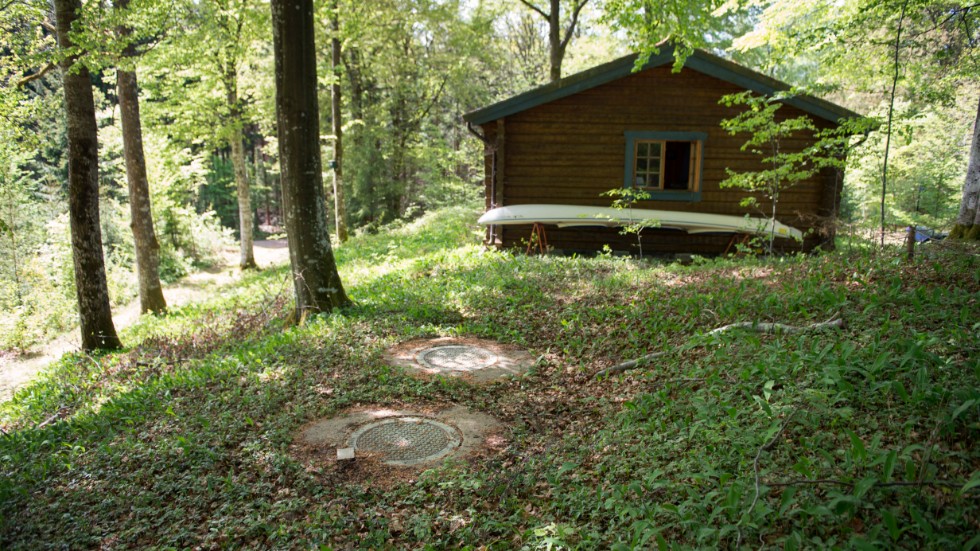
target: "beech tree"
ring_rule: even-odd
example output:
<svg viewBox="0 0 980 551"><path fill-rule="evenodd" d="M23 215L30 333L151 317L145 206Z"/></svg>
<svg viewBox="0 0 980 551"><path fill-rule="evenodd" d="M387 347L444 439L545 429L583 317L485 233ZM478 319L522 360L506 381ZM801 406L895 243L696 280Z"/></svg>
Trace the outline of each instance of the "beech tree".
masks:
<svg viewBox="0 0 980 551"><path fill-rule="evenodd" d="M69 151L68 176L69 212L75 280L83 350L121 348L112 319L104 261L99 209L98 168L98 140L93 93L89 70L82 64L77 62L79 55L72 42L71 35L73 24L78 19L81 8L80 0L54 0L57 36L61 57L60 65L63 77Z"/></svg>
<svg viewBox="0 0 980 551"><path fill-rule="evenodd" d="M130 226L133 231L141 313L166 311L166 304L159 275L160 257L160 247L154 229L143 144L136 70L132 68L120 66L117 71L117 89L122 129L131 218ZM122 64L132 63L136 55L135 45L130 41L124 47ZM117 34L125 41L133 32L126 24L117 27ZM130 0L117 0L116 8L121 11L128 7Z"/></svg>
<svg viewBox="0 0 980 551"><path fill-rule="evenodd" d="M167 38L148 55L147 63L153 66L153 83L148 83L166 103L163 116L172 134L191 144L204 143L216 149L228 147L236 187L240 241L240 268L245 269L256 267L253 248L253 212L246 156L245 131L255 120L254 98L245 86L248 77L255 74L252 69L255 54L261 54L265 12L256 0L213 0L206 2L174 2L175 10L185 25L168 34Z"/></svg>
<svg viewBox="0 0 980 551"><path fill-rule="evenodd" d="M336 266L329 235L329 227L322 181L317 88L316 56L312 0L271 0L275 69L276 105L283 205L294 285L297 319L301 321L310 313L322 312L349 305Z"/></svg>
<svg viewBox="0 0 980 551"><path fill-rule="evenodd" d="M726 168L727 178L718 184L723 188L734 187L743 189L754 194L761 194L769 201L771 222L768 245L768 254L773 253L778 204L781 192L811 177L819 167L813 162L811 150L797 151L788 151L781 146L785 140L802 133L817 131L808 115L779 119L776 114L783 105L778 97L759 96L747 91L723 96L719 102L727 107L747 106L735 116L721 121L721 126L731 135L748 134L748 138L740 149L759 156L762 170L739 172ZM742 206L760 207L756 195L749 195L740 202Z"/></svg>

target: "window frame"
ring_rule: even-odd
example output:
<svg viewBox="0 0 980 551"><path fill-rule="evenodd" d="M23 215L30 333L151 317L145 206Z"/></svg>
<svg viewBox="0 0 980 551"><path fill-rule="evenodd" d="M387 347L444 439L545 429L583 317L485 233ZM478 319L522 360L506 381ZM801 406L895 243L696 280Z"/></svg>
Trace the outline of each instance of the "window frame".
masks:
<svg viewBox="0 0 980 551"><path fill-rule="evenodd" d="M662 182L663 175L663 165L666 154L666 142L690 142L696 149L694 157L694 167L693 188L685 191L677 190L665 190L645 186L641 188L649 192L651 196L648 200L697 202L701 200L704 146L707 139L707 132L642 131L624 131L626 145L624 171L624 188L635 188L636 147L638 142L661 142L661 167L659 175Z"/></svg>

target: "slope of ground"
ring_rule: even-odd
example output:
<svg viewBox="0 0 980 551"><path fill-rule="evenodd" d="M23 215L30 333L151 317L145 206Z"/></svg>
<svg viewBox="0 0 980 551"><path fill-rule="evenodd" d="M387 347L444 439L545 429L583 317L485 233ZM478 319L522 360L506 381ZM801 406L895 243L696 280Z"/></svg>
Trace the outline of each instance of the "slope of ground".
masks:
<svg viewBox="0 0 980 551"><path fill-rule="evenodd" d="M343 312L315 317L300 327L286 325L290 291L286 269L248 275L210 302L182 308L165 318L144 318L126 334L133 348L115 355L67 357L0 407L0 547L9 549L67 548L584 549L764 547L969 548L980 542L980 353L980 263L975 250L923 249L914 265L898 260L898 251L875 255L855 251L804 258L720 260L686 266L660 265L619 258L535 258L483 251L471 209L450 209L403 227L352 240L337 252L342 276L355 305ZM499 447L419 471L394 469L358 460L353 466L295 452L296 436L311 423L350 409L428 410L454 405L495 417L504 426ZM464 380L421 377L385 362L385 349L412 339L447 336L487 339L532 350L537 364L527 377L478 386ZM772 335L740 331L709 334L714 327L747 320L804 325L837 317L847 322L841 331ZM654 351L668 352L644 368L603 380L591 377L598 369Z"/></svg>
<svg viewBox="0 0 980 551"><path fill-rule="evenodd" d="M43 369L66 353L80 349L80 337L77 329L72 329L22 355L0 354L0 402L8 400L16 389L30 381ZM174 284L165 286L165 297L170 308L176 308L192 303L206 300L216 293L220 292L220 288L238 280L240 273L238 269L239 253L237 247L224 250L219 264L205 270L193 273ZM254 252L257 264L262 267L280 266L289 262L286 241L259 241L254 243ZM139 316L139 301L137 299L113 312L113 321L118 332L136 323Z"/></svg>

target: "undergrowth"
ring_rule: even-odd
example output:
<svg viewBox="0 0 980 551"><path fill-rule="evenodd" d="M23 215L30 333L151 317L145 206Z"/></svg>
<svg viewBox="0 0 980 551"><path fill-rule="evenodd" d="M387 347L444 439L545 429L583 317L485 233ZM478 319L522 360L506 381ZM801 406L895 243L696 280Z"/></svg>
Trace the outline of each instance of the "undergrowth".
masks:
<svg viewBox="0 0 980 551"><path fill-rule="evenodd" d="M980 541L980 353L980 262L975 249L933 248L910 265L893 253L848 252L775 259L710 260L689 267L615 258L528 257L482 250L470 208L437 211L410 225L354 239L338 250L338 266L355 306L292 327L284 325L291 300L286 268L249 275L209 303L179 309L163 318L148 317L123 335L132 348L116 354L67 356L0 408L0 548L377 548L598 549L719 547L974 548ZM419 407L454 403L495 416L506 425L506 450L447 462L399 482L380 486L335 466L306 463L290 451L299 427L355 406ZM423 379L385 363L383 351L397 342L428 336L470 336L521 345L539 358L530 376L482 386L454 379ZM735 331L709 335L711 328L749 320L804 325L836 317L847 323L841 331L774 335ZM669 351L649 366L607 379L592 378L599 369L655 351Z"/></svg>

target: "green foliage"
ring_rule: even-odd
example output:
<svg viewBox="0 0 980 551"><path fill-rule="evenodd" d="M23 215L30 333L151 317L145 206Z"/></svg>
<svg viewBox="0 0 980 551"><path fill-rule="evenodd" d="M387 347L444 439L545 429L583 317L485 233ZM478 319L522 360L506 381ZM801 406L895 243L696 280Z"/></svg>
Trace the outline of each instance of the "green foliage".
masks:
<svg viewBox="0 0 980 551"><path fill-rule="evenodd" d="M340 1L340 33L344 43L342 86L345 136L344 181L349 222L352 227L369 226L375 229L393 220L457 200L465 183L476 181L484 165L474 161L480 158L483 144L467 135L459 120L463 113L487 104L491 97L491 85L484 78L505 64L495 54L494 41L485 38L492 33L493 17L482 4L470 11L457 2L377 2L369 3ZM325 49L330 45L326 36L317 42ZM328 115L321 120L324 129L330 128ZM322 63L328 64L330 55L322 55ZM411 11L413 18L403 16Z"/></svg>
<svg viewBox="0 0 980 551"><path fill-rule="evenodd" d="M722 188L736 187L755 195L745 195L741 201L741 205L761 208L758 194L768 200L770 211L770 234L768 250L772 255L775 235L779 197L782 192L814 176L822 167L840 165L839 159L844 158L852 128L846 123L842 128L819 133L812 120L806 115L790 118L776 116L788 95L758 96L749 91L723 96L719 103L727 107L746 106L736 117L723 119L720 124L730 135L749 134L741 149L758 155L761 169L739 172L726 168L727 178L719 184ZM811 137L811 143L803 148L786 146L786 142L793 138L806 139Z"/></svg>
<svg viewBox="0 0 980 551"><path fill-rule="evenodd" d="M651 54L659 53L659 46L667 39L675 45L675 70L679 70L692 49L706 47L718 35L728 31L729 17L734 11L735 4L721 0L682 0L667 2L654 2L647 0L607 0L604 4L604 21L613 27L625 31L630 41L642 54L637 66L645 62Z"/></svg>
<svg viewBox="0 0 980 551"><path fill-rule="evenodd" d="M969 109L946 108L939 106L920 108L906 102L900 102L896 107L897 122L893 137L889 162L889 185L886 200L886 218L890 223L938 228L948 227L955 217L966 171L969 145L964 139L962 133L950 132L951 128L969 129L970 123L963 119L970 114ZM880 225L879 203L880 199L880 166L883 153L885 135L881 132L871 132L865 141L848 154L847 181L842 208L845 219L868 226Z"/></svg>
<svg viewBox="0 0 980 551"><path fill-rule="evenodd" d="M848 215L869 226L873 221L882 224L880 208L870 208L872 201L884 202L886 221L919 224L937 227L948 226L953 217L946 205L959 199L959 193L949 184L965 171L965 159L960 166L952 163L969 147L961 141L969 132L976 114L978 62L977 47L978 11L972 6L939 0L879 1L858 0L797 2L792 0L769 0L759 3L758 25L733 43L739 55L762 60L769 74L790 78L789 83L828 93L855 111L879 115L887 112L886 100L897 71L897 101L892 142L899 142L898 158L890 158L886 197L881 197L884 137L873 131L867 143L850 158L845 186ZM779 73L787 58L790 66L803 66L806 73L796 75ZM872 189L878 187L878 198L872 199Z"/></svg>
<svg viewBox="0 0 980 551"><path fill-rule="evenodd" d="M650 219L634 220L632 210L636 203L651 199L651 194L644 190L637 188L614 188L601 195L615 198L612 203L612 207L619 210L625 210L629 219L629 223L621 226L620 234L625 235L633 234L636 235L639 257L643 258L642 239L642 231L647 228L652 228L659 227L659 221Z"/></svg>
<svg viewBox="0 0 980 551"><path fill-rule="evenodd" d="M474 207L456 207L354 239L337 250L340 271L356 305L345 312L321 315L299 327L282 325L290 306L280 295L287 269L248 274L238 286L215 293L213 301L144 319L124 337L134 349L101 357L69 356L0 408L0 470L0 544L11 550L44 546L272 547L339 548L355 540L363 547L533 549L723 548L763 541L774 547L968 547L975 536L978 449L971 444L980 436L980 367L974 353L980 278L976 256L939 247L913 265L888 255L853 252L773 259L707 260L693 266L655 265L617 258L526 257L486 251L479 246ZM292 455L295 433L310 421L372 403L409 408L458 404L496 416L505 424L502 448L400 477ZM385 363L384 350L395 342L438 335L466 335L522 345L540 357L533 372L522 379L479 386L458 379L420 378ZM803 325L837 315L848 323L840 332L790 334L708 333L713 327L737 321L766 320ZM657 350L672 351L644 369L599 382L589 376L598 368Z"/></svg>
<svg viewBox="0 0 980 551"><path fill-rule="evenodd" d="M798 133L816 131L811 119L805 115L793 118L781 118L777 120L776 114L783 105L780 97L757 96L749 91L724 96L719 103L728 107L743 105L747 108L734 117L722 120L721 126L732 135L750 134L740 149L759 156L764 169L750 172L737 172L727 169L728 177L721 183L721 187L737 187L753 193L760 193L773 204L773 217L780 192L808 178L815 172L815 164L805 151L787 151L782 143ZM759 206L757 197L747 196L742 201L743 206Z"/></svg>

